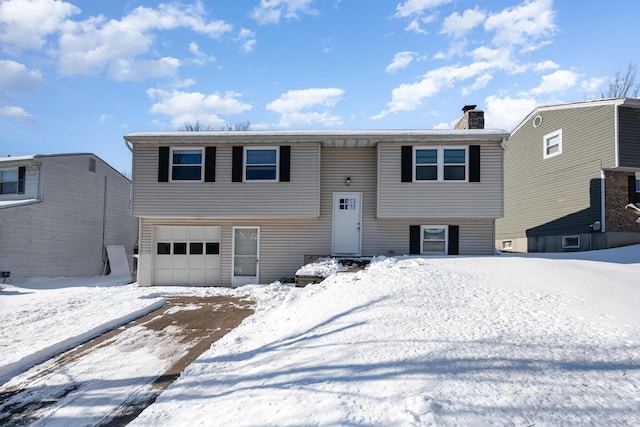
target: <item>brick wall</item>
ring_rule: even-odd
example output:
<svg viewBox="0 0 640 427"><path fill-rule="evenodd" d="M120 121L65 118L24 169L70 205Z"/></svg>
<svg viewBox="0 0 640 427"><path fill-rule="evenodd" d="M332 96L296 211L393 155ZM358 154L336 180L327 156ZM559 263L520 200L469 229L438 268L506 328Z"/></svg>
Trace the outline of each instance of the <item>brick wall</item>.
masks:
<svg viewBox="0 0 640 427"><path fill-rule="evenodd" d="M635 175L634 173L609 171L605 171L605 202L606 210L605 214L606 220L606 232L640 232L640 224L636 223L637 215L623 209L628 203L628 176Z"/></svg>

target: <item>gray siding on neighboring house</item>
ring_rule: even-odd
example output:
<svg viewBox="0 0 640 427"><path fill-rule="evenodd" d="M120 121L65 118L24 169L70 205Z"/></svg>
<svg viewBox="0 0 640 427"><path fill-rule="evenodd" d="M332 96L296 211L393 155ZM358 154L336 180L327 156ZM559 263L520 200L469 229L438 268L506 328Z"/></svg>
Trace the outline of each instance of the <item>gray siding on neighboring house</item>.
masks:
<svg viewBox="0 0 640 427"><path fill-rule="evenodd" d="M138 220L131 215L129 204L130 181L94 156L84 154L80 155L55 155L37 156L36 160L42 164L38 169L28 169L26 174L27 190L24 198L35 197L34 189L41 187L40 202L31 204L0 209L0 269L11 271L11 278L35 277L90 276L103 274L104 267L103 245L124 245L132 268L132 255L138 232ZM96 172L89 172L89 158L96 159Z"/></svg>
<svg viewBox="0 0 640 427"><path fill-rule="evenodd" d="M379 143L378 209L377 216L384 219L401 218L457 218L494 219L502 216L503 210L502 190L503 186L502 172L503 164L503 151L499 141L480 144L480 182L401 182L401 144L393 143ZM415 144L404 144L404 145L431 146L435 145L467 147L475 143L429 143Z"/></svg>
<svg viewBox="0 0 640 427"><path fill-rule="evenodd" d="M620 107L619 110L619 167L640 168L640 109L636 108Z"/></svg>
<svg viewBox="0 0 640 427"><path fill-rule="evenodd" d="M542 109L534 113L514 131L507 142L507 149L505 153L505 189L504 218L496 220L497 239L512 239L546 235L588 232L590 224L601 219L601 169L615 166L615 135L614 104L598 106ZM562 129L562 154L543 159L543 136ZM542 123L537 127L533 127L533 120L538 115L542 117Z"/></svg>
<svg viewBox="0 0 640 427"><path fill-rule="evenodd" d="M134 144L134 180L133 191L134 197L133 214L139 217L205 217L228 218L239 217L313 218L319 216L319 188L320 144L279 144L274 142L271 146L286 145L291 147L290 182L232 182L232 145L222 144L216 146L215 182L158 182L158 172L159 162L158 155L160 144ZM202 144L177 144L173 147L202 147Z"/></svg>

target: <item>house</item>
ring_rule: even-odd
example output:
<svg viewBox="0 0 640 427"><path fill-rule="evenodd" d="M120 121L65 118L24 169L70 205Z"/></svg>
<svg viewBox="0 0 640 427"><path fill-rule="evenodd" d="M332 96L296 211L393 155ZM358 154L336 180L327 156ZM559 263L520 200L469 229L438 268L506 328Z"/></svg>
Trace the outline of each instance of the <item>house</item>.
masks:
<svg viewBox="0 0 640 427"><path fill-rule="evenodd" d="M130 204L131 182L94 154L81 153L77 154L47 154L0 158L0 270L5 279L40 277L89 277L109 272L110 263L106 250L108 246L124 246L128 259L128 272L133 266L133 250L138 234L138 220L131 215Z"/></svg>
<svg viewBox="0 0 640 427"><path fill-rule="evenodd" d="M624 207L640 200L640 99L621 98L596 100L539 107L532 111L510 134L505 155L505 216L497 221L497 246L500 250L523 252L550 252L598 249L640 243L640 225L634 221L637 217Z"/></svg>
<svg viewBox="0 0 640 427"><path fill-rule="evenodd" d="M142 285L211 285L234 286L250 283L266 283L293 276L300 266L321 256L360 256L418 254L451 255L494 254L495 220L502 215L503 141L509 133L482 129L458 130L332 131L142 132L123 136L133 153L133 215L140 218L138 283Z"/></svg>

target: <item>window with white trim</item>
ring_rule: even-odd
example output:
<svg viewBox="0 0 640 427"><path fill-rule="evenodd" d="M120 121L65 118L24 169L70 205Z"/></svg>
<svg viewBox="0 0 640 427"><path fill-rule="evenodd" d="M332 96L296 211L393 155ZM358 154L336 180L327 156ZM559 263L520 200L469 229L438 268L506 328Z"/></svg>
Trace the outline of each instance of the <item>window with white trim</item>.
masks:
<svg viewBox="0 0 640 427"><path fill-rule="evenodd" d="M501 248L502 246L502 250L512 250L513 248L513 241L511 240L503 240L502 243Z"/></svg>
<svg viewBox="0 0 640 427"><path fill-rule="evenodd" d="M635 188L636 192L635 203L638 204L640 203L640 173L636 173L635 180Z"/></svg>
<svg viewBox="0 0 640 427"><path fill-rule="evenodd" d="M19 186L18 184L19 180L19 173L18 168L8 169L0 170L0 194L18 194Z"/></svg>
<svg viewBox="0 0 640 427"><path fill-rule="evenodd" d="M562 247L566 249L579 249L580 247L580 237L578 236L563 236L562 239Z"/></svg>
<svg viewBox="0 0 640 427"><path fill-rule="evenodd" d="M202 148L171 148L171 164L170 168L172 181L203 181L203 164L204 156Z"/></svg>
<svg viewBox="0 0 640 427"><path fill-rule="evenodd" d="M414 181L468 181L468 147L453 148L447 147L414 147Z"/></svg>
<svg viewBox="0 0 640 427"><path fill-rule="evenodd" d="M245 165L244 176L246 181L278 181L278 147L245 147Z"/></svg>
<svg viewBox="0 0 640 427"><path fill-rule="evenodd" d="M562 153L562 128L551 133L544 135L543 140L543 159L553 157Z"/></svg>
<svg viewBox="0 0 640 427"><path fill-rule="evenodd" d="M444 225L421 225L421 254L447 254L448 234L448 226Z"/></svg>

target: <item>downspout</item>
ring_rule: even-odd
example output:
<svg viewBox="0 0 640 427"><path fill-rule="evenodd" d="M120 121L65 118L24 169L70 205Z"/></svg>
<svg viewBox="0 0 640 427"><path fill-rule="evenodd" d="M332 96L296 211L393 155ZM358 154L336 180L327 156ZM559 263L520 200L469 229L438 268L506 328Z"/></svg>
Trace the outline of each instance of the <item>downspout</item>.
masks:
<svg viewBox="0 0 640 427"><path fill-rule="evenodd" d="M102 232L102 260L104 265L103 270L103 275L105 275L107 266L108 258L106 255L106 248L105 244L106 242L106 224L107 202L107 177L105 174L104 181L103 199Z"/></svg>

